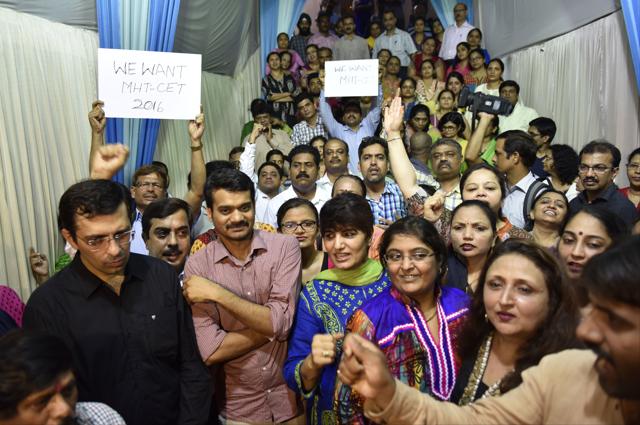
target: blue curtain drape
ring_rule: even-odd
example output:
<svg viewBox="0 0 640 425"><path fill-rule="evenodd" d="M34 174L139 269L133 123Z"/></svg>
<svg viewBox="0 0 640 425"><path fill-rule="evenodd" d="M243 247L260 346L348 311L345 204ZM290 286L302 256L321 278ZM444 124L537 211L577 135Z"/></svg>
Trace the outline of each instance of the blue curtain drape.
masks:
<svg viewBox="0 0 640 425"><path fill-rule="evenodd" d="M472 25L474 24L473 7L473 0L432 0L431 3L438 17L442 24L445 29L454 23L453 10L455 4L459 3L463 3L467 5L468 13L467 21Z"/></svg>
<svg viewBox="0 0 640 425"><path fill-rule="evenodd" d="M278 25L278 2L275 0L260 0L260 13L261 59L261 69L264 70L266 66L266 56L276 46L276 42Z"/></svg>
<svg viewBox="0 0 640 425"><path fill-rule="evenodd" d="M638 91L640 94L640 5L637 0L621 0L621 4L629 41L629 45L635 72L636 82Z"/></svg>
<svg viewBox="0 0 640 425"><path fill-rule="evenodd" d="M296 25L299 17L302 12L304 5L306 0L294 0L294 2L292 14L292 18L288 26L288 33L290 37L294 35L296 29Z"/></svg>
<svg viewBox="0 0 640 425"><path fill-rule="evenodd" d="M177 23L180 4L180 0L96 0L100 47L136 50L163 51L172 51ZM106 143L122 143L130 148L130 160L125 167L124 172L119 172L114 179L123 183L128 183L135 170L142 165L150 163L153 159L159 127L159 120L123 119L108 119L107 124Z"/></svg>

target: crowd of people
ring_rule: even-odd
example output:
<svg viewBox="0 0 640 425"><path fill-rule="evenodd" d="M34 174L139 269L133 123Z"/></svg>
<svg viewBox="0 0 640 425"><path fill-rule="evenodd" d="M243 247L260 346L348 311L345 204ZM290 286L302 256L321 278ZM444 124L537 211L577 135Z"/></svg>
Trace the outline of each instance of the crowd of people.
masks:
<svg viewBox="0 0 640 425"><path fill-rule="evenodd" d="M399 16L396 1L387 1L379 20L364 1L351 15L324 8L316 18L318 33L311 33L311 16L301 14L295 35L278 34L276 48L268 54L261 96L250 103L251 120L244 125L240 142L225 158L204 162L204 112L188 123L191 166L186 189L170 187L168 166L159 161L136 169L129 188L111 180L127 161L128 151L124 145L103 143L106 120L102 102L96 100L87 116L91 127L90 178L68 187L58 202L58 229L67 246L50 271L49 258L34 248L28 254L37 287L25 305L9 287L0 288L0 424L42 424L453 423L640 423L640 290L635 273L640 256L640 204L640 147L623 160L616 145L601 138L585 143L580 151L554 140L559 123L522 104L518 82L503 79L504 63L482 47L482 32L467 22L467 5L454 6L455 23L446 28L436 19ZM325 61L370 58L380 61L378 98L326 98L324 91ZM457 102L463 89L505 98L514 108L510 115L473 114ZM630 186L620 189L613 180L625 168Z"/></svg>

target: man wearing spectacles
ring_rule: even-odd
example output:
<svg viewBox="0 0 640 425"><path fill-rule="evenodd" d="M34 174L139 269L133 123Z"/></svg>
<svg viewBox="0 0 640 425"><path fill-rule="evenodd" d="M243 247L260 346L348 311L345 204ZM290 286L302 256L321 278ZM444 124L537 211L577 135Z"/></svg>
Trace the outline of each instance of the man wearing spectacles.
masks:
<svg viewBox="0 0 640 425"><path fill-rule="evenodd" d="M621 159L621 153L617 147L603 139L597 139L584 146L579 155L580 160L578 169L580 181L584 189L579 195L570 202L569 207L572 215L578 212L585 206L591 204L606 204L606 208L619 215L628 226L632 226L636 219L638 214L633 204L619 192L614 180L618 173Z"/></svg>
<svg viewBox="0 0 640 425"><path fill-rule="evenodd" d="M90 400L106 403L120 413L128 424L205 424L209 415L211 394L210 380L197 351L191 313L182 296L176 271L166 262L147 256L130 253L132 204L129 189L109 180L89 180L72 185L60 198L58 224L63 238L78 252L71 264L43 284L31 295L24 314L24 328L44 331L62 338L73 354L80 401Z"/></svg>

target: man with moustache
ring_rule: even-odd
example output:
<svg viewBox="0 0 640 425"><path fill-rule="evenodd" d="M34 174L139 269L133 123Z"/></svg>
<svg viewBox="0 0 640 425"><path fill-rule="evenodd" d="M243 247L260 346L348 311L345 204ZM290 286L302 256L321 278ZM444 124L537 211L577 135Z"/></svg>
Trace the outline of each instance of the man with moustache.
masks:
<svg viewBox="0 0 640 425"><path fill-rule="evenodd" d="M582 275L581 285L588 292L589 304L583 310L583 317L576 331L577 335L591 350L567 350L546 356L537 364L522 373L522 384L501 396L483 398L465 407L434 399L393 379L386 367L386 358L375 344L355 334L346 336L339 375L342 382L352 387L364 400L365 415L376 423L424 424L502 424L509 423L532 424L636 424L640 423L640 314L640 287L637 283L637 266L640 262L640 236L636 236L595 257L588 263Z"/></svg>
<svg viewBox="0 0 640 425"><path fill-rule="evenodd" d="M319 212L325 202L331 198L331 191L325 187L317 184L320 160L320 155L316 148L309 145L300 145L292 149L289 155L291 186L270 201L268 207L265 222L277 228L277 212L281 205L288 200L297 197L304 198L312 202Z"/></svg>
<svg viewBox="0 0 640 425"><path fill-rule="evenodd" d="M142 237L145 242L151 256L163 260L172 266L178 274L182 273L191 244L190 231L190 225L192 216L189 205L183 200L176 198L167 198L155 201L148 205L142 217Z"/></svg>
<svg viewBox="0 0 640 425"><path fill-rule="evenodd" d="M462 201L460 183L460 166L463 158L461 146L456 140L447 138L442 138L432 145L430 158L432 167L435 173L436 179L440 186L437 192L443 194L444 198L444 207L452 212Z"/></svg>
<svg viewBox="0 0 640 425"><path fill-rule="evenodd" d="M299 18L297 23L298 33L290 38L289 47L297 52L305 63L307 62L306 53L306 49L308 40L312 34L310 30L311 26L311 18L307 13L302 13Z"/></svg>
<svg viewBox="0 0 640 425"><path fill-rule="evenodd" d="M189 258L185 267L184 295L192 305L193 316L200 355L207 365L221 364L218 396L221 423L286 423L298 415L295 396L287 387L282 376L282 368L287 355L287 338L292 325L300 286L300 270L301 256L297 240L289 236L254 230L254 186L249 177L239 171L226 169L214 173L207 181L205 192L207 212L215 227L217 238Z"/></svg>
<svg viewBox="0 0 640 425"><path fill-rule="evenodd" d="M107 180L85 180L73 185L62 195L59 203L58 226L63 238L78 252L71 263L34 291L25 309L23 323L26 330L40 330L60 337L72 352L80 401L95 401L107 404L121 414L127 424L205 424L209 415L211 395L210 379L197 351L191 313L183 298L175 269L165 262L145 255L130 254L132 205L130 193L123 185ZM105 149L122 147L109 144Z"/></svg>
<svg viewBox="0 0 640 425"><path fill-rule="evenodd" d="M364 138L358 149L359 160L359 168L362 175L367 190L366 197L371 207L376 225L386 227L398 219L406 216L407 212L403 195L396 183L391 181L387 181L386 177L389 170L389 156L387 142L383 139L375 137Z"/></svg>
<svg viewBox="0 0 640 425"><path fill-rule="evenodd" d="M621 153L617 147L603 139L597 139L584 146L580 153L579 178L584 190L570 202L569 208L572 215L580 211L587 204L603 204L606 208L615 213L630 227L635 223L638 214L633 204L619 192L614 180L618 173L621 159Z"/></svg>
<svg viewBox="0 0 640 425"><path fill-rule="evenodd" d="M342 17L344 35L335 43L333 49L335 60L355 60L370 59L370 54L367 41L363 38L355 34L356 25L353 16L348 15Z"/></svg>
<svg viewBox="0 0 640 425"><path fill-rule="evenodd" d="M317 181L317 185L323 187L330 192L332 191L333 185L337 178L341 176L341 175L350 174L348 169L349 147L345 142L337 138L329 138L323 149L323 160L325 167L325 174Z"/></svg>

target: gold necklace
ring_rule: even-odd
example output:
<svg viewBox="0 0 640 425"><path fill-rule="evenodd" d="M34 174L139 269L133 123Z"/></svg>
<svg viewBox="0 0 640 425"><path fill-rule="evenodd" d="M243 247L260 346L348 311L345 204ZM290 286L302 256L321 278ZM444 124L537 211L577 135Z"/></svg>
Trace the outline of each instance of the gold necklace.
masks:
<svg viewBox="0 0 640 425"><path fill-rule="evenodd" d="M462 406L473 402L476 393L486 369L491 348L493 333L490 333L481 346L475 361L473 369L470 375L469 380L458 403L458 405ZM481 398L500 394L500 387L501 379L490 386Z"/></svg>

